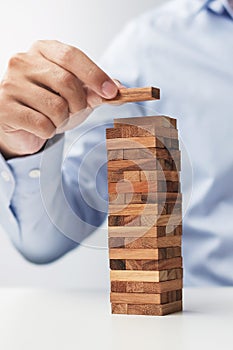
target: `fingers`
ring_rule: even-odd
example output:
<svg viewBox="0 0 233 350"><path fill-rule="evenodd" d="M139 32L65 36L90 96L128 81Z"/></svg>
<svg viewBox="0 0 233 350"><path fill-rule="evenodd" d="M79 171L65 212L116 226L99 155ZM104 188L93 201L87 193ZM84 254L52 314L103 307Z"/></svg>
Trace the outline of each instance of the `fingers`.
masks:
<svg viewBox="0 0 233 350"><path fill-rule="evenodd" d="M55 135L56 129L54 125L51 120L41 113L30 108L26 106L21 105L14 101L9 101L10 107L8 107L7 113L12 112L13 113L6 116L9 118L5 118L5 122L2 126L3 131L8 134L14 131L22 130L34 135L44 140L51 138Z"/></svg>
<svg viewBox="0 0 233 350"><path fill-rule="evenodd" d="M51 62L40 56L37 59L37 70L31 70L28 78L31 82L37 85L42 86L46 89L46 88L52 90L61 96L67 101L68 105L69 113L73 114L81 110L86 108L87 104L86 97L86 93L82 83L77 77L70 72Z"/></svg>
<svg viewBox="0 0 233 350"><path fill-rule="evenodd" d="M31 52L38 52L46 58L52 62L64 68L73 74L86 85L95 92L101 96L105 98L111 98L115 97L118 91L118 87L108 75L102 70L90 59L83 52L76 48L56 41L38 41L32 46Z"/></svg>
<svg viewBox="0 0 233 350"><path fill-rule="evenodd" d="M39 54L35 55L21 53L14 56L9 63L9 69L5 80L12 84L12 87L17 84L24 96L30 96L31 92L28 88L25 94L25 88L28 87L27 81L44 88L57 94L62 96L67 101L70 113L73 114L86 107L86 94L82 82L70 72L51 62ZM11 92L14 89L10 88ZM39 101L43 103L43 100ZM44 110L42 112L46 114Z"/></svg>
<svg viewBox="0 0 233 350"><path fill-rule="evenodd" d="M69 109L67 101L62 97L48 90L33 84L29 82L26 82L24 88L23 92L19 86L14 86L14 99L21 104L42 114L48 118L51 121L55 128L59 127L62 124L69 118ZM33 119L30 121L33 122Z"/></svg>

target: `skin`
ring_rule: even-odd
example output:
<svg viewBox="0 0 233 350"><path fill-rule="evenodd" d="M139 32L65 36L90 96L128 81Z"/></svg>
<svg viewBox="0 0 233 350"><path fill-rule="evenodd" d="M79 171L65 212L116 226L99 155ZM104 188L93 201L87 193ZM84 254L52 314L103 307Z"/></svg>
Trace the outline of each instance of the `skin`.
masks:
<svg viewBox="0 0 233 350"><path fill-rule="evenodd" d="M118 91L118 84L114 81L81 51L75 47L69 46L57 41L37 41L27 53L18 53L9 60L8 68L0 87L0 151L6 159L33 154L41 150L47 140L59 132L72 128L74 123L69 123L73 116L83 112L86 117L94 107L101 104L102 98L109 99L114 98Z"/></svg>

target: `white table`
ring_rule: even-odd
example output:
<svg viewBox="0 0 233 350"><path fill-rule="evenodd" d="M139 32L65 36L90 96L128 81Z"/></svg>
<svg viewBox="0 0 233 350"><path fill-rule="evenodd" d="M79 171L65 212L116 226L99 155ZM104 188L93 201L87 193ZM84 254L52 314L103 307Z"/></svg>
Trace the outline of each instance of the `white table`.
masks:
<svg viewBox="0 0 233 350"><path fill-rule="evenodd" d="M0 293L0 350L54 350L68 350L125 349L130 350L143 349L175 349L184 350L215 349L222 350L233 349L233 288L185 289L184 294L184 312L161 317L147 316L131 316L111 315L108 294L103 292L90 292L22 289L13 288L9 289L1 288Z"/></svg>

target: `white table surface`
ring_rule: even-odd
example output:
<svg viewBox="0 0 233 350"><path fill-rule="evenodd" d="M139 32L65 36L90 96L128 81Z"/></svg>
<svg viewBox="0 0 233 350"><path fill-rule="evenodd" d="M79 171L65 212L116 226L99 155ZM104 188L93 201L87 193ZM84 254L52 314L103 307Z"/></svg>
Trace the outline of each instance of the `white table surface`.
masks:
<svg viewBox="0 0 233 350"><path fill-rule="evenodd" d="M7 350L54 350L67 350L78 349L82 350L101 349L133 350L140 349L177 349L181 350L216 349L220 350L233 349L233 288L184 289L184 312L161 317L149 316L139 316L111 315L108 294L103 292L91 292L67 291L8 288L0 288L0 350Z"/></svg>

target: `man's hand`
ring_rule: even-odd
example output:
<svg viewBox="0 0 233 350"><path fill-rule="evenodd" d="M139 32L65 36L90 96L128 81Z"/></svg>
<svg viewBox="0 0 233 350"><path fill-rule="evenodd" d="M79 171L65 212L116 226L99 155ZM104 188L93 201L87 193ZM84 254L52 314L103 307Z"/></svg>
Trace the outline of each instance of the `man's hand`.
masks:
<svg viewBox="0 0 233 350"><path fill-rule="evenodd" d="M35 153L42 148L47 139L53 137L58 129L65 125L70 116L80 111L84 111L88 107L92 108L101 103L102 98L111 98L115 97L118 91L118 87L103 71L82 52L78 49L56 41L37 41L27 53L23 53L17 54L10 59L7 72L0 86L0 150L6 158L31 154Z"/></svg>

